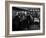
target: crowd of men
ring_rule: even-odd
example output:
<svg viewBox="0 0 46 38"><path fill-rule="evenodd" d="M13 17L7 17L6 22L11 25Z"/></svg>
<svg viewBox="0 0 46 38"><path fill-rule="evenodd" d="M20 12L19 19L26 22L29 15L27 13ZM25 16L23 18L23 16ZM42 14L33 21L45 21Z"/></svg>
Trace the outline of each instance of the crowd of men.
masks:
<svg viewBox="0 0 46 38"><path fill-rule="evenodd" d="M13 31L18 30L28 30L30 25L33 23L33 17L29 14L21 13L23 14L17 13L19 14L15 16L12 21L12 25L13 29L12 28Z"/></svg>
<svg viewBox="0 0 46 38"><path fill-rule="evenodd" d="M32 27L30 26L34 25L34 19L30 13L25 13L27 14L23 13L19 13L19 11L14 18L12 20L12 28L13 26L12 30L14 31L25 30L33 30L31 29ZM37 22L36 24L38 24Z"/></svg>

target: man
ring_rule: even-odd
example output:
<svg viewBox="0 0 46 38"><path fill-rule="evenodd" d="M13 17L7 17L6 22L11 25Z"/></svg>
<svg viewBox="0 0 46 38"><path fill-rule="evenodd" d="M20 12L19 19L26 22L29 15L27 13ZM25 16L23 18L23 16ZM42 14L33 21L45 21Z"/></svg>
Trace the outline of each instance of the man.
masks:
<svg viewBox="0 0 46 38"><path fill-rule="evenodd" d="M29 30L33 22L33 18L29 13L27 16L26 22L27 20L27 26L28 30Z"/></svg>
<svg viewBox="0 0 46 38"><path fill-rule="evenodd" d="M13 19L12 22L12 30L15 31L20 29L18 29L19 27L20 20L17 14Z"/></svg>

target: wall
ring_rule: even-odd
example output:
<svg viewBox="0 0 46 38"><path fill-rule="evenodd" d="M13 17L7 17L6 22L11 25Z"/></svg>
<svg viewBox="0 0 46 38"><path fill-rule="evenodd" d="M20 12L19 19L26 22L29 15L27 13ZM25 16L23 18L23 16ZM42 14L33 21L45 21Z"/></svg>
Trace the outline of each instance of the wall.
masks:
<svg viewBox="0 0 46 38"><path fill-rule="evenodd" d="M5 36L5 0L0 0L0 38L5 38L4 36ZM26 37L16 37L16 38L46 38L46 28L45 28L45 35L40 35L40 36L26 36ZM42 2L42 3L46 3L46 0L13 0L13 1ZM45 4L45 10L46 10L46 4ZM46 13L45 13L45 19L46 19ZM45 27L46 27L46 22L45 22ZM46 12L46 11L45 12ZM45 21L46 21L46 20ZM12 37L13 38L13 37ZM14 38L15 38L15 37Z"/></svg>

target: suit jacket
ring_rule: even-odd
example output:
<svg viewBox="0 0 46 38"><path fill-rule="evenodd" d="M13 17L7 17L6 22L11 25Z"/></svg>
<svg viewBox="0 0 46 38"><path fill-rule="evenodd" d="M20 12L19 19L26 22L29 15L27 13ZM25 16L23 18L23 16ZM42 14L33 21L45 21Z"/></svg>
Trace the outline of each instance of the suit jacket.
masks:
<svg viewBox="0 0 46 38"><path fill-rule="evenodd" d="M19 27L20 20L18 16L15 16L12 21L12 30L14 31L18 29Z"/></svg>

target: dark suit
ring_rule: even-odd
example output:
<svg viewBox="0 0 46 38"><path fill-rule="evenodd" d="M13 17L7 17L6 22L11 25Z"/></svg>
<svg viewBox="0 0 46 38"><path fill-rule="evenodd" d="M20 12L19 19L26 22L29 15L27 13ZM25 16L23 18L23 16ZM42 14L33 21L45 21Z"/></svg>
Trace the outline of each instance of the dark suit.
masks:
<svg viewBox="0 0 46 38"><path fill-rule="evenodd" d="M12 23L12 29L13 31L18 30L19 26L20 20L18 16L15 16L15 18L13 18Z"/></svg>
<svg viewBox="0 0 46 38"><path fill-rule="evenodd" d="M33 19L29 16L31 15L27 16L27 20L26 18L27 23L27 27L29 30L29 26L30 28L33 22Z"/></svg>

